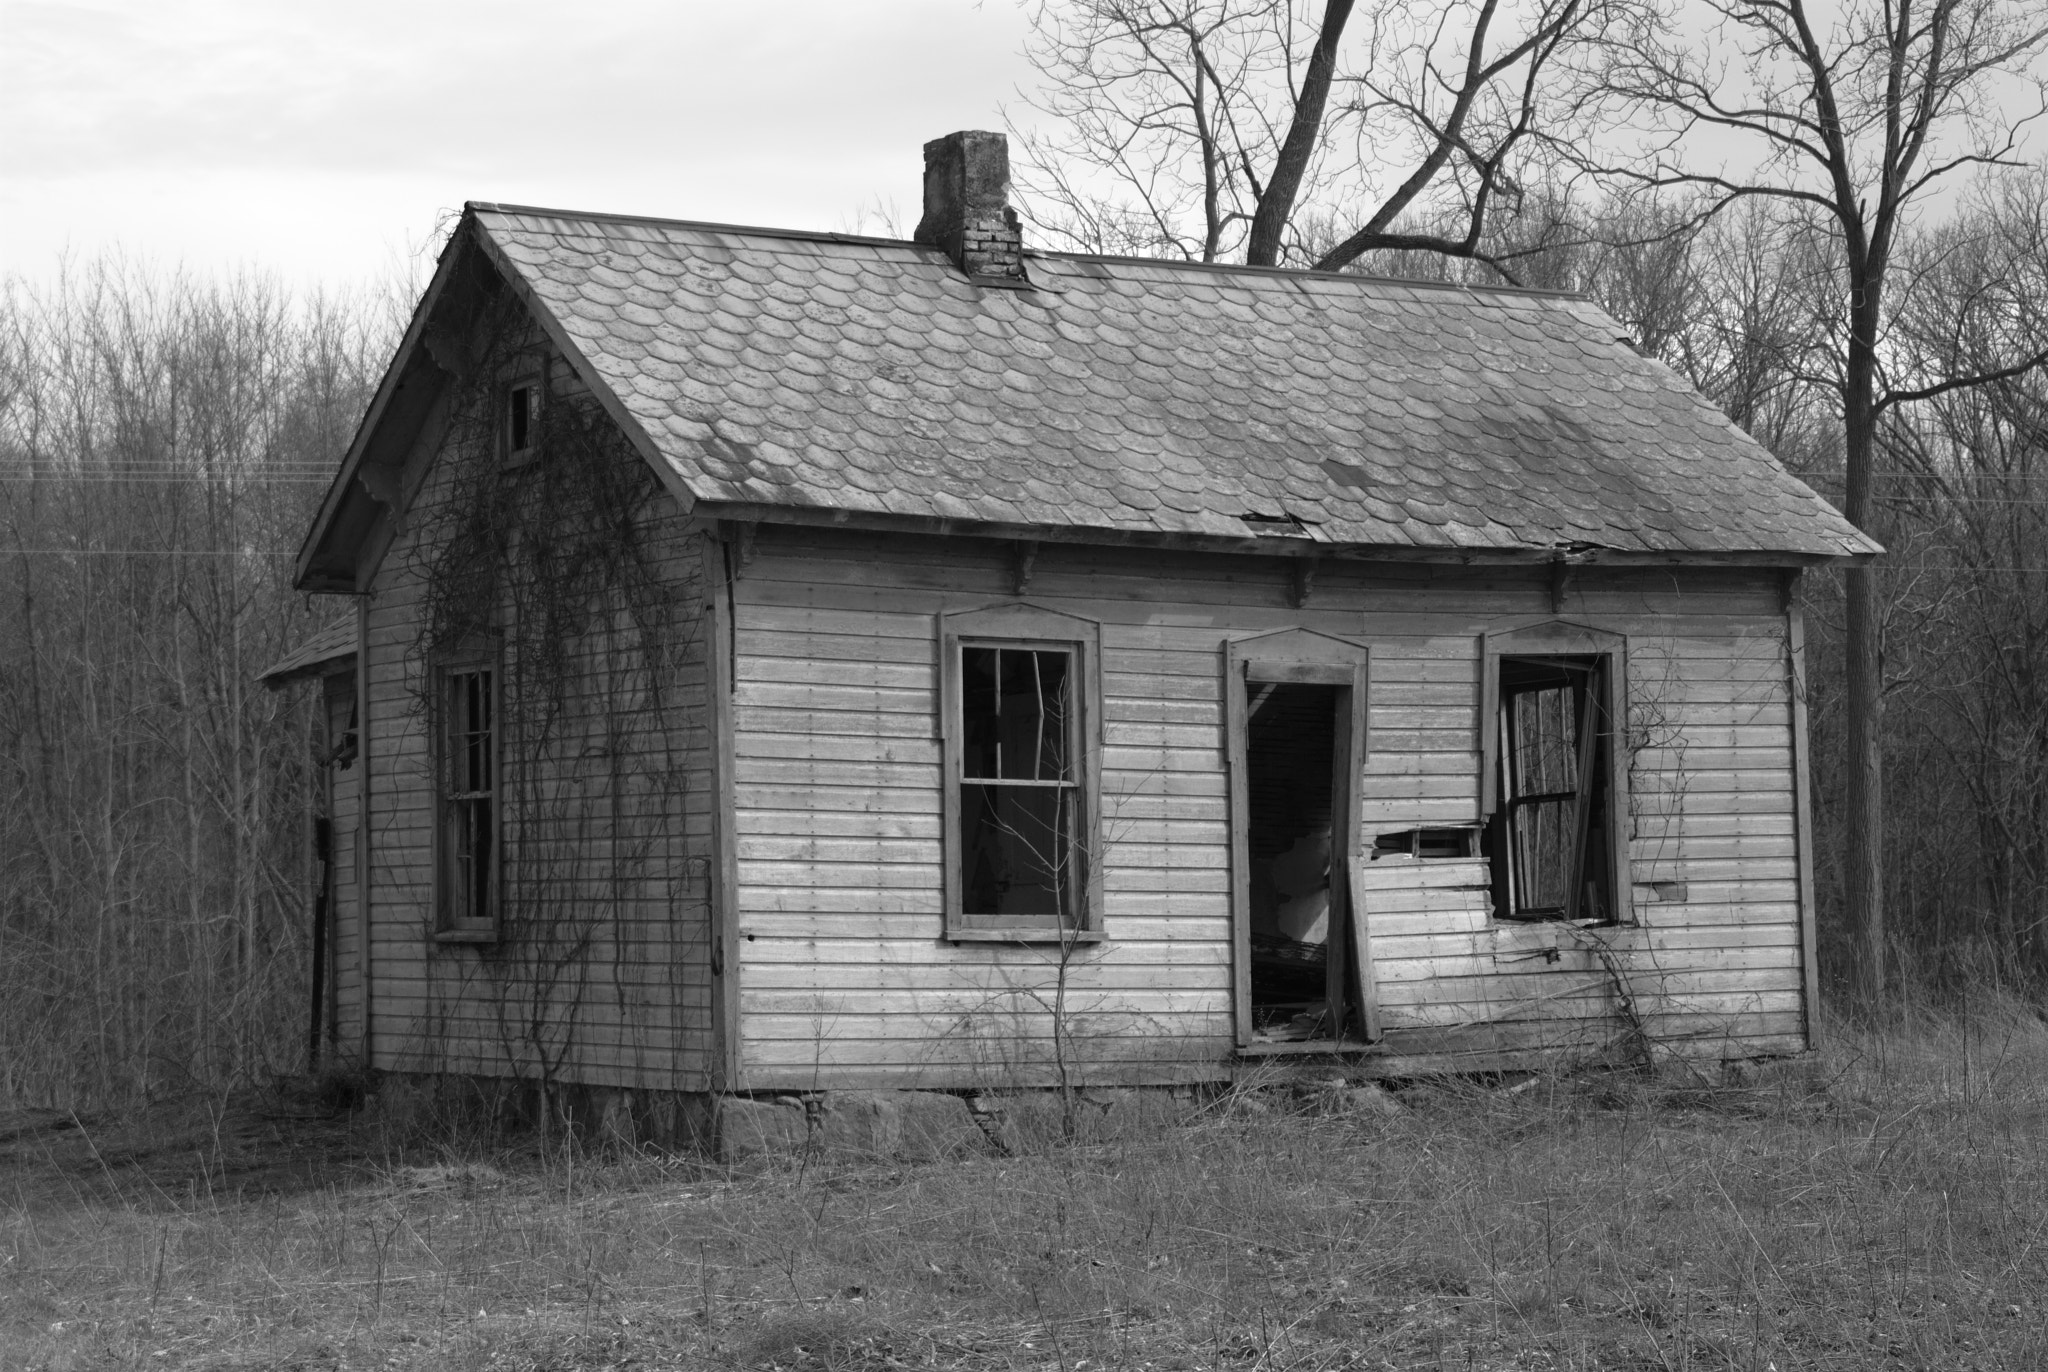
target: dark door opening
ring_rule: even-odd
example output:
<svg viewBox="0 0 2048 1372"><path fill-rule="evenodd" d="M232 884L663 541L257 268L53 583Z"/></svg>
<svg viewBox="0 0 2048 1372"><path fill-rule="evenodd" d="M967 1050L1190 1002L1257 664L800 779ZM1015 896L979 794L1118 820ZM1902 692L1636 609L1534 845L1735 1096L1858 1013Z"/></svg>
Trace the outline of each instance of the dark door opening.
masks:
<svg viewBox="0 0 2048 1372"><path fill-rule="evenodd" d="M1341 760L1348 757L1349 688L1332 685L1253 681L1246 683L1246 833L1251 1019L1254 1038L1273 1043L1335 1037L1342 1033L1345 1000L1343 968L1348 902L1344 897L1343 844L1333 831L1346 808Z"/></svg>

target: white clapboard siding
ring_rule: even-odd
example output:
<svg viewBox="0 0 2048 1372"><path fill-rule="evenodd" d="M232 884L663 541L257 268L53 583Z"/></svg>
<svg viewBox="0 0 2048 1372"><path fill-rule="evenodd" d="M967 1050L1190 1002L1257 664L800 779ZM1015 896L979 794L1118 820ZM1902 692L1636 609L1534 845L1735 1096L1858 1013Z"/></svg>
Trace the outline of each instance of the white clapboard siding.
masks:
<svg viewBox="0 0 2048 1372"><path fill-rule="evenodd" d="M1042 546L1022 596L1006 549L963 539L910 540L763 528L735 593L735 737L742 1074L745 1085L973 1085L1044 1076L1052 1037L1044 997L1062 982L1056 949L943 942L935 615L1020 600L1100 621L1106 943L1076 951L1065 971L1074 1065L1102 1081L1211 1079L1231 1073L1229 843L1220 647L1226 638L1296 625L1370 644L1373 654L1360 820L1365 834L1478 819L1481 633L1558 617L1629 634L1631 732L1642 747L1631 770L1635 925L1581 933L1497 924L1482 863L1377 865L1363 892L1387 1031L1379 1064L1500 1063L1517 1054L1596 1048L1618 1038L1617 976L1661 1035L1735 1055L1797 1047L1805 1028L1785 622L1775 574L1727 568L1575 572L1557 612L1543 570L1323 564L1308 608L1290 606L1291 577L1278 559Z"/></svg>

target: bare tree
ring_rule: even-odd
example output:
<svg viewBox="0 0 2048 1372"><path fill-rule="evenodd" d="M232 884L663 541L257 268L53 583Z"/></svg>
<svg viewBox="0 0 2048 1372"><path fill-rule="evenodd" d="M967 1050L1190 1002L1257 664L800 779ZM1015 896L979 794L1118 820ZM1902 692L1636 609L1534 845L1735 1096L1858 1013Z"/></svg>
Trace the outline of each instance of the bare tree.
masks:
<svg viewBox="0 0 2048 1372"><path fill-rule="evenodd" d="M1910 764L1891 796L1900 834L1888 861L1890 888L1907 906L1893 943L1914 946L1919 960L1957 982L1993 970L2000 979L2048 975L2048 573L2040 557L2048 536L2048 376L2039 371L1945 391L1881 427L1877 438L1887 477L1874 497L1906 551L1913 596L1894 596L1893 620L1914 615L1904 650L1887 653L1888 711L1897 715L1891 747ZM1910 266L1893 329L1929 378L1983 375L2048 339L2048 173L2035 173L1978 198L1958 219L1908 244Z"/></svg>
<svg viewBox="0 0 2048 1372"><path fill-rule="evenodd" d="M2037 62L2048 36L2037 5L2022 0L1848 0L1832 19L1807 0L1694 0L1675 11L1655 15L1611 48L1599 101L1610 124L1627 120L1651 131L1639 146L1597 163L1608 177L1634 186L1705 193L1711 209L1753 200L1773 204L1788 232L1810 227L1825 233L1835 272L1828 381L1839 405L1846 515L1881 540L1886 523L1872 497L1877 434L1887 415L1904 405L2028 370L2048 358L2042 339L1973 373L1924 377L1892 345L1887 291L1915 205L1951 177L1976 169L2019 165L2021 128L2042 106ZM1857 567L1846 578L1846 902L1856 930L1856 983L1867 997L1881 992L1885 977L1881 608L1876 568ZM2031 87L2025 110L2013 113L2009 85ZM1698 28L1715 30L1705 52L1734 54L1725 64L1703 55Z"/></svg>
<svg viewBox="0 0 2048 1372"><path fill-rule="evenodd" d="M1413 250L1488 262L1511 277L1510 258L1488 246L1493 220L1518 210L1526 186L1540 180L1555 122L1568 114L1566 57L1614 23L1626 0L1383 0L1361 7L1353 0L1077 0L1062 5L1043 0L1028 54L1049 81L1034 107L1052 120L1049 133L1019 133L1027 155L1020 179L1040 225L1085 250L1339 269L1374 251Z"/></svg>
<svg viewBox="0 0 2048 1372"><path fill-rule="evenodd" d="M167 279L104 260L37 288L0 282L0 645L0 1100L85 1106L196 1083L219 1087L299 1064L279 1048L296 1042L308 961L302 818L311 780L304 704L253 687L251 676L318 623L289 586L290 554L363 406L378 345L357 305L294 302L265 281Z"/></svg>

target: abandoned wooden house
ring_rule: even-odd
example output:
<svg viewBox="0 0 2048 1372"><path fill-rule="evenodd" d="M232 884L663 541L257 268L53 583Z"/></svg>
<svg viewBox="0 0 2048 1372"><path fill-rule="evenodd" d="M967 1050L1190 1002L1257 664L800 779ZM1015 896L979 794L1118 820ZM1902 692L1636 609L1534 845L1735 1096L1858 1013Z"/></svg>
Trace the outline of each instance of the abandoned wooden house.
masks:
<svg viewBox="0 0 2048 1372"><path fill-rule="evenodd" d="M912 242L480 204L468 205L299 555L298 586L354 598L354 628L276 669L326 678L331 841L326 1031L334 1050L372 1068L697 1094L905 1087L961 1092L1073 1079L1092 1085L1220 1081L1278 1057L1388 1076L1650 1050L1735 1060L1808 1047L1817 995L1798 581L1802 569L1880 549L1582 297L1023 249L1000 136L969 132L927 146L924 217Z"/></svg>

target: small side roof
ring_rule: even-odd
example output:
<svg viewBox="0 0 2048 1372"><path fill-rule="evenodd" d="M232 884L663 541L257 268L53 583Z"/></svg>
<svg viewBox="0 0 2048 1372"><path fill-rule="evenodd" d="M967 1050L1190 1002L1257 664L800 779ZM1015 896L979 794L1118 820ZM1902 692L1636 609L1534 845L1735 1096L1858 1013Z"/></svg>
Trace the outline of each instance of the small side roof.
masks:
<svg viewBox="0 0 2048 1372"><path fill-rule="evenodd" d="M1358 276L1058 254L1026 254L1031 289L997 289L968 280L939 249L901 242L472 203L448 254L470 242L516 290L679 498L706 514L1035 537L1241 544L1276 527L1324 549L1488 556L1594 549L1662 561L1702 556L1784 562L1866 557L1882 550L1669 368L1637 354L1617 322L1580 296L1392 281ZM431 289L392 373L405 374L435 294ZM300 572L334 525L331 496Z"/></svg>
<svg viewBox="0 0 2048 1372"><path fill-rule="evenodd" d="M328 675L352 668L357 652L358 636L356 619L350 617L323 628L258 675L257 680L272 689L279 689L297 680Z"/></svg>

